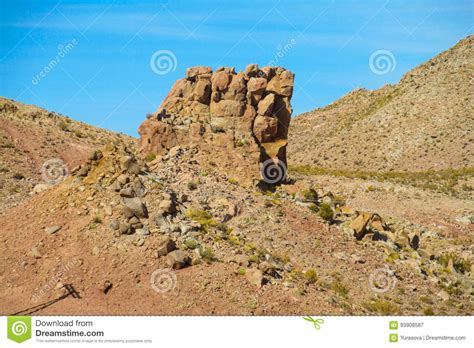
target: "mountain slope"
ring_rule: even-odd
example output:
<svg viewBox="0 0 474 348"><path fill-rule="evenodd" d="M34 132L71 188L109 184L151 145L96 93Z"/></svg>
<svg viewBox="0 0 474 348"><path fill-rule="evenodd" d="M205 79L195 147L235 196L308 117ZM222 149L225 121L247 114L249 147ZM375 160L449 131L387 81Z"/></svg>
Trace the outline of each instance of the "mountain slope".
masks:
<svg viewBox="0 0 474 348"><path fill-rule="evenodd" d="M27 197L36 184L45 183L41 170L44 163L48 161L57 161L62 164L69 170L84 162L93 150L112 140L127 143L135 142L133 138L85 124L35 106L21 103L1 97L0 99L0 213L5 208L17 204Z"/></svg>
<svg viewBox="0 0 474 348"><path fill-rule="evenodd" d="M474 121L472 97L473 88L472 73L474 68L473 55L473 36L468 36L453 47L407 73L397 85L388 85L374 91L359 89L355 90L328 106L297 116L292 122L289 133L289 165L307 165L335 169L377 171L416 171L474 167Z"/></svg>

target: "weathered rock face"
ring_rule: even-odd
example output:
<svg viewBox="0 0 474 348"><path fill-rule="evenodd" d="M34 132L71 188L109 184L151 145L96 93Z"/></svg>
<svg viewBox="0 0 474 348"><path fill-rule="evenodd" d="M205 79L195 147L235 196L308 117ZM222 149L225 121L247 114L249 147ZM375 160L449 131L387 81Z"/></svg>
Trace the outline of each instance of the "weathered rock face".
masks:
<svg viewBox="0 0 474 348"><path fill-rule="evenodd" d="M239 157L239 162L243 157L252 162L258 172L258 161L262 163L270 159L283 164L286 169L286 150L288 130L292 111L290 101L293 90L294 74L280 67L269 67L259 68L253 63L242 72L237 72L232 68L220 68L213 72L210 67L195 67L187 69L186 77L177 81L157 111L145 120L139 128L140 140L140 148L143 153L163 154L176 145L198 144L209 148L218 157L224 153L228 156L232 152Z"/></svg>

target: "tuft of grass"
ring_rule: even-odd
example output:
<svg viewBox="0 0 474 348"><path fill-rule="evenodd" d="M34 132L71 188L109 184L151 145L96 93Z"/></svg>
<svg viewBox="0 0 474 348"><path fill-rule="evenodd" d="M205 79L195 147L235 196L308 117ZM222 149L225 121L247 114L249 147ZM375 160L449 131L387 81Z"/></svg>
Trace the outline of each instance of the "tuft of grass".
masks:
<svg viewBox="0 0 474 348"><path fill-rule="evenodd" d="M454 253L446 253L441 255L437 258L437 262L442 266L446 268L448 265L450 260L452 260L453 266L456 271L456 272L464 274L468 272L470 272L471 266L471 264L469 260L460 257Z"/></svg>
<svg viewBox="0 0 474 348"><path fill-rule="evenodd" d="M215 260L215 256L211 248L203 248L201 249L200 250L200 255L202 259L208 263L210 263Z"/></svg>
<svg viewBox="0 0 474 348"><path fill-rule="evenodd" d="M186 211L185 215L189 218L201 224L201 228L204 232L208 232L209 227L215 227L217 224L210 213L204 210L192 208L191 208Z"/></svg>
<svg viewBox="0 0 474 348"><path fill-rule="evenodd" d="M9 172L9 168L5 166L1 165L0 166L0 173L5 173Z"/></svg>
<svg viewBox="0 0 474 348"><path fill-rule="evenodd" d="M95 216L92 221L93 223L97 224L102 223L102 220L100 216Z"/></svg>
<svg viewBox="0 0 474 348"><path fill-rule="evenodd" d="M156 159L156 154L152 152L151 152L146 155L145 160L146 162L150 162Z"/></svg>
<svg viewBox="0 0 474 348"><path fill-rule="evenodd" d="M342 283L338 281L334 281L331 285L331 289L343 298L347 299L349 291Z"/></svg>
<svg viewBox="0 0 474 348"><path fill-rule="evenodd" d="M363 304L363 307L370 311L371 312L377 313L385 315L393 315L398 313L399 311L399 307L391 302L386 300L378 299L376 299L369 302Z"/></svg>
<svg viewBox="0 0 474 348"><path fill-rule="evenodd" d="M413 186L421 189L434 191L454 196L458 196L461 192L465 192L461 186L457 189L458 184L466 179L474 176L474 167L458 168L459 169L430 170L415 172L400 172L392 171L384 172L380 171L374 172L370 171L356 170L333 169L304 165L300 166L290 166L289 171L295 173L303 175L328 175L353 179L373 180L381 182L389 182Z"/></svg>
<svg viewBox="0 0 474 348"><path fill-rule="evenodd" d="M322 203L319 208L319 214L322 219L326 221L330 221L333 219L334 215L334 213L330 205L326 203Z"/></svg>
<svg viewBox="0 0 474 348"><path fill-rule="evenodd" d="M302 193L303 197L306 202L317 202L318 200L318 195L316 190L312 187L309 188L302 191Z"/></svg>
<svg viewBox="0 0 474 348"><path fill-rule="evenodd" d="M198 183L194 181L190 181L192 182L188 182L187 186L189 190L196 190L198 187Z"/></svg>
<svg viewBox="0 0 474 348"><path fill-rule="evenodd" d="M316 271L313 269L309 269L304 273L304 277L306 281L308 284L312 284L316 282L318 277Z"/></svg>
<svg viewBox="0 0 474 348"><path fill-rule="evenodd" d="M424 309L423 310L423 314L426 316L433 316L435 315L432 307L428 307Z"/></svg>
<svg viewBox="0 0 474 348"><path fill-rule="evenodd" d="M184 243L185 248L188 249L196 249L198 246L198 242L194 239L187 239Z"/></svg>
<svg viewBox="0 0 474 348"><path fill-rule="evenodd" d="M240 275L245 275L246 273L246 269L244 268L239 268L238 273Z"/></svg>
<svg viewBox="0 0 474 348"><path fill-rule="evenodd" d="M62 130L63 131L68 132L70 131L67 125L64 121L63 122L62 120L58 122L58 128Z"/></svg>
<svg viewBox="0 0 474 348"><path fill-rule="evenodd" d="M19 173L14 173L12 177L14 178L12 179L21 180L25 178L25 176L23 174Z"/></svg>
<svg viewBox="0 0 474 348"><path fill-rule="evenodd" d="M84 138L86 137L85 134L78 130L75 130L74 133L75 136L79 138Z"/></svg>
<svg viewBox="0 0 474 348"><path fill-rule="evenodd" d="M237 141L236 139L235 146L238 147L242 147L247 143L242 139L238 139Z"/></svg>
<svg viewBox="0 0 474 348"><path fill-rule="evenodd" d="M237 185L239 184L237 180L233 178L229 178L227 181L231 184L233 185Z"/></svg>

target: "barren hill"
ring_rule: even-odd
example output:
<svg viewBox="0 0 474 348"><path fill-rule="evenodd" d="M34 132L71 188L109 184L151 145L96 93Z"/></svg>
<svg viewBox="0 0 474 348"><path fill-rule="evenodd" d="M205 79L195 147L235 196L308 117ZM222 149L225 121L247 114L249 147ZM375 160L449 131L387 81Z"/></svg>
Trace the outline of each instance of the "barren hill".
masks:
<svg viewBox="0 0 474 348"><path fill-rule="evenodd" d="M47 164L64 163L64 170L70 170L82 163L87 159L91 151L112 140L128 143L135 141L133 138L73 120L65 116L36 107L0 97L0 212L6 207L16 204L29 196L36 184L42 183L47 185L48 178L44 179L42 175L42 169L47 178L55 168L49 168Z"/></svg>
<svg viewBox="0 0 474 348"><path fill-rule="evenodd" d="M359 89L353 91L330 105L297 116L292 122L289 133L288 157L290 165L305 165L335 169L371 171L405 171L414 172L430 170L456 169L474 166L474 151L473 76L474 65L473 36L469 36L451 48L405 74L398 84L385 86L375 91Z"/></svg>
<svg viewBox="0 0 474 348"><path fill-rule="evenodd" d="M189 69L186 79L176 82L165 103L140 126L141 154L133 140L92 128L89 132L107 140L105 146L93 151L103 139L75 138L72 134L87 127L41 110L40 121L24 117L9 100L3 105L2 130L20 129L16 142L2 150L2 160L11 168L38 175L38 165L50 155L81 166L65 171L62 165L47 173L61 178L19 205L0 212L0 314L38 314L205 315L216 314L239 315L301 315L316 311L326 314L471 314L473 305L472 203L462 198L451 197L387 182L362 192L366 183L356 180L307 176L297 173L289 180L278 171L282 166L270 168L279 181L258 170L266 163L284 163L287 138L274 119L289 121L292 74L279 69L275 71L251 65L241 74L230 68L205 69ZM84 142L84 153L74 150ZM42 146L49 151L41 158Z"/></svg>

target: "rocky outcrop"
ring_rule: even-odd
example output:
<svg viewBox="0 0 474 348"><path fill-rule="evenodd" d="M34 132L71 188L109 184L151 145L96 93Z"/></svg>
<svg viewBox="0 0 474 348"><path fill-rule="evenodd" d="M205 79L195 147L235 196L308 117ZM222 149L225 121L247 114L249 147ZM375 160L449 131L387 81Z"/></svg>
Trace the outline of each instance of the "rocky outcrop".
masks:
<svg viewBox="0 0 474 348"><path fill-rule="evenodd" d="M294 74L280 67L266 67L260 68L255 64L251 64L244 71L235 72L234 68L223 67L214 71L209 67L195 67L187 69L186 77L177 81L157 111L146 119L139 128L141 153L161 155L177 145L199 144L203 148L208 148L217 158L221 158L223 154L228 158L236 155L241 162L243 157L259 170L258 162L263 163L267 162L278 163L286 170L286 151L288 131L292 111L290 101L293 90Z"/></svg>

